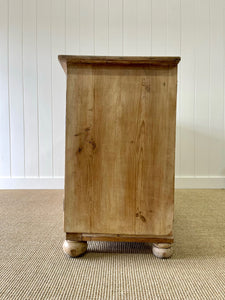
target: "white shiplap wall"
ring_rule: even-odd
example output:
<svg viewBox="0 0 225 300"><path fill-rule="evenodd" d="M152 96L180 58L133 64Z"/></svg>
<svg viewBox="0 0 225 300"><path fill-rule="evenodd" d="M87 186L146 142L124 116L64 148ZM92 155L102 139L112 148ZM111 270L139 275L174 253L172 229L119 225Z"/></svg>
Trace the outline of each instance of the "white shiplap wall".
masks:
<svg viewBox="0 0 225 300"><path fill-rule="evenodd" d="M63 188L64 160L65 89L65 76L57 59L57 54L106 55L182 56L179 66L178 82L176 166L176 187L225 187L225 120L224 115L225 93L225 0L219 0L18 0L0 0L0 188Z"/></svg>

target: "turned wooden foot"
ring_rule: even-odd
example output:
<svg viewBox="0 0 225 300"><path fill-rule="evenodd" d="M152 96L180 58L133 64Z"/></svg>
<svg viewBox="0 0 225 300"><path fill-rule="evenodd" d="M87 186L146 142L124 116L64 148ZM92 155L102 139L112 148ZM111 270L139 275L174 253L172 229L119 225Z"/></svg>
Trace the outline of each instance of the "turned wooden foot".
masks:
<svg viewBox="0 0 225 300"><path fill-rule="evenodd" d="M70 256L71 257L77 257L85 253L87 249L87 242L81 242L77 241L65 240L63 244L63 249L64 253Z"/></svg>
<svg viewBox="0 0 225 300"><path fill-rule="evenodd" d="M172 244L166 243L154 243L152 246L152 251L155 256L159 258L168 258L172 256L173 252Z"/></svg>

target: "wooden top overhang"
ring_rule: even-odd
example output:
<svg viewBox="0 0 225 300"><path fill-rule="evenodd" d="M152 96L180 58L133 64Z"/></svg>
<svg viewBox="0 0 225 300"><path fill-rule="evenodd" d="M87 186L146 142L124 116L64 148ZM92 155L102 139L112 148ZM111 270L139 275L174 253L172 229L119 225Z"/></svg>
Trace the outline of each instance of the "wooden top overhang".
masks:
<svg viewBox="0 0 225 300"><path fill-rule="evenodd" d="M164 57L155 57L151 56L147 57L139 56L84 56L64 55L59 55L58 58L66 74L67 72L67 65L76 64L100 64L129 65L148 65L158 67L171 67L175 66L179 63L180 59L180 57L170 57L172 56Z"/></svg>

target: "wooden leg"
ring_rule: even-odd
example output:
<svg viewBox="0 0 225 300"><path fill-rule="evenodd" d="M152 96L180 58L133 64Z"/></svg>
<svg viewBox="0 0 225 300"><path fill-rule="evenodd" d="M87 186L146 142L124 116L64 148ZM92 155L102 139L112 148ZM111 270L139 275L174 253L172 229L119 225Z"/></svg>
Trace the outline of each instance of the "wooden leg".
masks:
<svg viewBox="0 0 225 300"><path fill-rule="evenodd" d="M65 240L63 244L63 249L64 253L70 256L71 257L77 257L85 253L87 249L87 242L81 242L77 241Z"/></svg>
<svg viewBox="0 0 225 300"><path fill-rule="evenodd" d="M168 258L172 256L173 252L172 244L166 243L154 243L152 246L152 251L155 256L159 258Z"/></svg>

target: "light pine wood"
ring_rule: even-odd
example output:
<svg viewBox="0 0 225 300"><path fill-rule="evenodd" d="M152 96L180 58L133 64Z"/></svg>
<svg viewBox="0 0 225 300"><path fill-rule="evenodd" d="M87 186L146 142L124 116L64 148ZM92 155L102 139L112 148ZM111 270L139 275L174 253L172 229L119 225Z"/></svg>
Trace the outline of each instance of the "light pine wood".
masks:
<svg viewBox="0 0 225 300"><path fill-rule="evenodd" d="M81 56L63 55L59 55L58 57L61 64L66 74L68 65L83 64L102 64L107 65L111 64L116 65L114 64L121 65L146 65L156 67L170 67L175 66L179 63L180 59L180 57L143 57L145 56L138 57L126 56L128 57L112 56Z"/></svg>
<svg viewBox="0 0 225 300"><path fill-rule="evenodd" d="M64 253L70 256L71 257L76 257L80 256L86 252L87 250L87 242L79 242L75 241L65 240L63 244L63 249Z"/></svg>
<svg viewBox="0 0 225 300"><path fill-rule="evenodd" d="M66 238L67 240L76 241L108 241L129 242L137 242L158 243L173 243L173 237L171 236L163 236L151 235L153 236L147 235L131 235L111 234L95 234L89 233L91 234L85 233L66 233Z"/></svg>
<svg viewBox="0 0 225 300"><path fill-rule="evenodd" d="M92 57L60 56L59 58L67 74L66 144L65 193L64 218L64 228L66 233L83 234L81 240L96 237L103 240L108 238L116 240L130 239L141 240L145 236L155 242L166 242L165 238L173 238L172 230L173 220L175 137L176 105L177 65L179 58L150 58Z"/></svg>
<svg viewBox="0 0 225 300"><path fill-rule="evenodd" d="M92 143L94 137L93 132L93 107L94 95L92 69L91 65L84 66L80 65L75 68L72 66L68 68L67 81L66 125L66 156L65 179L64 221L65 232L90 232L91 223L91 219L93 191L93 161L94 147Z"/></svg>

